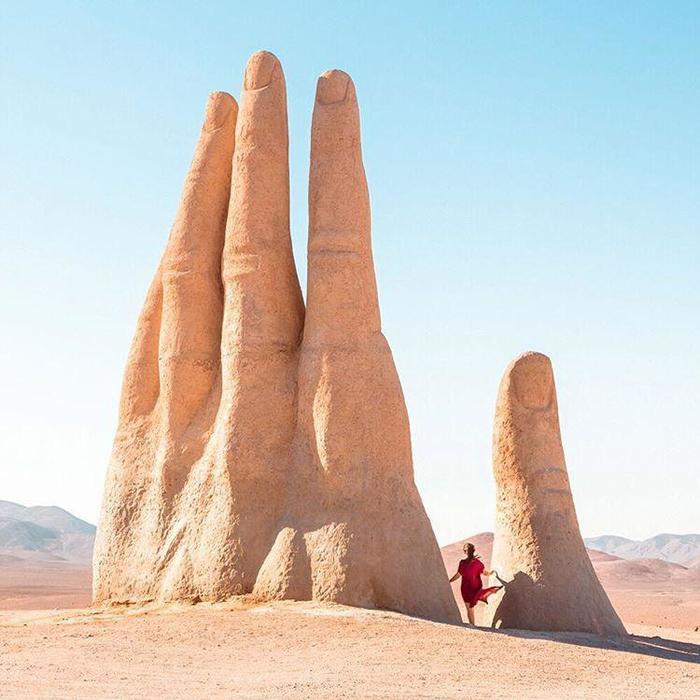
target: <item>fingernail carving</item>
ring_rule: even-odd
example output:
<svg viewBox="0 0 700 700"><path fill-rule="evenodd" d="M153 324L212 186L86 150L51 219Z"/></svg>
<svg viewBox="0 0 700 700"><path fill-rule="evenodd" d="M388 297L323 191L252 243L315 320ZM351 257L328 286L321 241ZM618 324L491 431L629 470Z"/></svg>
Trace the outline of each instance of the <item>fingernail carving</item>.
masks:
<svg viewBox="0 0 700 700"><path fill-rule="evenodd" d="M350 82L349 76L345 72L335 69L326 72L320 76L317 86L317 101L324 105L344 102L346 97Z"/></svg>
<svg viewBox="0 0 700 700"><path fill-rule="evenodd" d="M279 65L279 61L272 53L265 51L260 51L252 55L247 65L244 78L244 87L248 90L255 90L264 88L270 84Z"/></svg>

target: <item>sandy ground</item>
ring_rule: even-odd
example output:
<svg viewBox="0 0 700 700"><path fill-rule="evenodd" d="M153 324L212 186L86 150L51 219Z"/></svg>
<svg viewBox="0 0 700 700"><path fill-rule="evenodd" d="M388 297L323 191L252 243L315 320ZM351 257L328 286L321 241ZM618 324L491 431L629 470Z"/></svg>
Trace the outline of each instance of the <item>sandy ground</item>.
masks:
<svg viewBox="0 0 700 700"><path fill-rule="evenodd" d="M0 556L0 610L24 610L89 607L91 600L91 568L85 564L71 563L59 560L47 561L39 556L32 556L28 553L22 553L22 558L6 555Z"/></svg>
<svg viewBox="0 0 700 700"><path fill-rule="evenodd" d="M606 589L632 636L624 640L605 640L589 635L495 631L432 623L385 612L303 603L258 604L248 599L225 604L90 610L90 570L84 565L5 555L0 564L0 698L127 698L236 697L253 698L438 697L561 698L700 698L700 588L687 575L657 567L653 576L614 560L597 569Z"/></svg>
<svg viewBox="0 0 700 700"><path fill-rule="evenodd" d="M661 628L675 628L685 630L696 631L700 630L700 591L664 591L631 589L616 589L606 588L608 595L618 614L628 626L638 624Z"/></svg>
<svg viewBox="0 0 700 700"><path fill-rule="evenodd" d="M64 612L8 611L0 613L0 697L65 698L207 697L282 698L426 697L537 698L698 698L700 691L700 633L635 627L629 640L607 641L588 635L490 631L427 622L391 613L305 603L258 604L241 601L229 604Z"/></svg>

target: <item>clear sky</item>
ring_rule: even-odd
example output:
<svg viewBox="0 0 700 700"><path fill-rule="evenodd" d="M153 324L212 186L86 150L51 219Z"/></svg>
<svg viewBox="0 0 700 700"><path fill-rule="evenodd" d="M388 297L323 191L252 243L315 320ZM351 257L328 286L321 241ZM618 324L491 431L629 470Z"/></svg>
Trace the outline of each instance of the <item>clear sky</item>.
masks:
<svg viewBox="0 0 700 700"><path fill-rule="evenodd" d="M310 121L316 77L330 67L344 68L353 76L361 105L365 161L372 198L374 250L384 325L400 373L411 417L416 479L441 543L492 528L495 501L489 454L494 403L500 375L511 358L529 348L549 354L554 364L567 462L584 535L614 533L633 537L700 530L700 176L700 2L608 2L325 2L14 2L0 8L0 391L0 498L33 504L57 504L95 522L114 429L122 370L138 312L166 239L210 90L239 93L246 57L261 47L277 53L285 69L289 98L293 240L300 274L305 279L306 199Z"/></svg>

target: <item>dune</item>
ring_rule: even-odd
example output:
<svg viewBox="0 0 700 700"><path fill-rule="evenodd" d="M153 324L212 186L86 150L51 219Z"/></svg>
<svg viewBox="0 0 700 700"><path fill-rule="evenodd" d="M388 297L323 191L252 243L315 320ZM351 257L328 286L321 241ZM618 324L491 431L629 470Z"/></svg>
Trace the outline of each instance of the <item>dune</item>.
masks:
<svg viewBox="0 0 700 700"><path fill-rule="evenodd" d="M49 552L14 550L0 550L0 610L34 610L68 608L82 608L91 604L91 568L89 563L70 561Z"/></svg>
<svg viewBox="0 0 700 700"><path fill-rule="evenodd" d="M618 560L621 558L602 551L587 548L588 555L592 562L613 561Z"/></svg>
<svg viewBox="0 0 700 700"><path fill-rule="evenodd" d="M15 565L22 561L22 557L15 555L7 553L0 553L0 567L7 567Z"/></svg>
<svg viewBox="0 0 700 700"><path fill-rule="evenodd" d="M691 569L681 565L658 559L637 559L633 560L616 559L607 561L603 560L596 562L596 572L598 576L605 585L625 588L641 586L646 584L685 585L691 588L696 587L700 588L700 571L696 569Z"/></svg>

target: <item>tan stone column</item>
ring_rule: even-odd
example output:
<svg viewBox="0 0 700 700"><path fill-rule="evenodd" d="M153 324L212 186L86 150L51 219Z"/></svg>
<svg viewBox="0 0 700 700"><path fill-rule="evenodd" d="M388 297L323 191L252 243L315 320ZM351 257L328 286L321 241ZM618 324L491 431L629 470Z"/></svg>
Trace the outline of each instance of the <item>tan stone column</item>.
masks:
<svg viewBox="0 0 700 700"><path fill-rule="evenodd" d="M497 511L492 566L505 583L504 589L490 598L487 607L480 606L481 622L495 627L539 630L591 632L606 635L624 634L625 630L596 576L580 534L561 441L555 384L550 359L539 353L529 352L520 356L509 365L501 382L497 401L493 441L493 466L497 489Z"/></svg>

